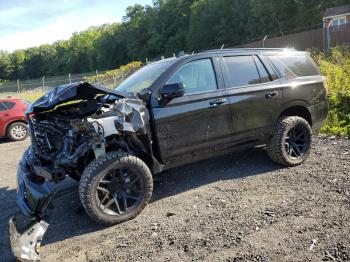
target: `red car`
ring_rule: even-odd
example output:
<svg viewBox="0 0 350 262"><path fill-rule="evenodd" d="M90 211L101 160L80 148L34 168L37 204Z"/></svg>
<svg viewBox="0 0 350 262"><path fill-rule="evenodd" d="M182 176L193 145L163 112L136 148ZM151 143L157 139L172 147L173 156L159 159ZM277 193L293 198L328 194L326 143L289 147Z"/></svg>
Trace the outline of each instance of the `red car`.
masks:
<svg viewBox="0 0 350 262"><path fill-rule="evenodd" d="M20 141L26 139L28 135L28 129L24 113L27 108L29 103L21 99L7 98L5 99L0 99L0 137L7 137L14 141Z"/></svg>

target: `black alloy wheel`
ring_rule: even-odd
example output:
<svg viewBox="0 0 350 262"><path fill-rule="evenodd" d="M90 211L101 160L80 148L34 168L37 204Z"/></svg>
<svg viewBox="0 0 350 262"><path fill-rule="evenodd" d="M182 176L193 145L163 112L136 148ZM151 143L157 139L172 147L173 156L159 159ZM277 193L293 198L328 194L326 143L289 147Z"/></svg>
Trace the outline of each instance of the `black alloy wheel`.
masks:
<svg viewBox="0 0 350 262"><path fill-rule="evenodd" d="M292 160L293 159L299 159L303 157L308 150L310 145L310 138L306 129L303 125L297 125L289 130L288 134L285 138L285 148L286 152Z"/></svg>
<svg viewBox="0 0 350 262"><path fill-rule="evenodd" d="M284 166L290 167L299 165L303 163L309 156L312 145L312 130L309 122L305 119L301 117L297 116L287 116L279 119L274 133L270 140L268 145L267 150L269 156L275 163L280 164Z"/></svg>
<svg viewBox="0 0 350 262"><path fill-rule="evenodd" d="M110 225L121 223L134 218L142 211L149 202L151 198L153 189L153 180L151 172L148 166L140 158L125 152L115 151L117 152L108 152L106 155L92 161L85 169L79 183L79 193L81 202L88 215L93 219L103 224Z"/></svg>
<svg viewBox="0 0 350 262"><path fill-rule="evenodd" d="M139 174L125 168L116 168L111 170L110 170L98 181L98 185L96 189L96 199L99 204L99 208L105 213L109 215L121 215L127 213L131 209L137 207L141 200L144 193L144 188L142 184L142 179Z"/></svg>

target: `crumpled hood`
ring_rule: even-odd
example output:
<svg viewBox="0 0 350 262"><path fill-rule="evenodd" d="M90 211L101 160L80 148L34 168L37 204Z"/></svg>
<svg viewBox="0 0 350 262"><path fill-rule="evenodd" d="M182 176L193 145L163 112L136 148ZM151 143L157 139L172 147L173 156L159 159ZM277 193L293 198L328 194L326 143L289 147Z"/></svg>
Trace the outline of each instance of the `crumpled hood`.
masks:
<svg viewBox="0 0 350 262"><path fill-rule="evenodd" d="M28 108L26 112L28 114L34 113L38 113L53 109L58 105L69 101L76 100L91 100L97 95L114 95L121 98L128 98L132 97L132 95L125 93L118 92L104 87L90 84L86 82L79 82L75 83L63 85L58 86L49 91L48 93L37 100L32 104Z"/></svg>

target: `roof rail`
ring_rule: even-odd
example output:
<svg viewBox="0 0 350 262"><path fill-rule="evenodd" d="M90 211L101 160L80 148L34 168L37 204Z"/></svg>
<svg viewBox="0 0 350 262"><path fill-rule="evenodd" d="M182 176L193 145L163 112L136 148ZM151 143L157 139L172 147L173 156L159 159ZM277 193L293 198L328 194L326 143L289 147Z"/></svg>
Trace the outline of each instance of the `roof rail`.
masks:
<svg viewBox="0 0 350 262"><path fill-rule="evenodd" d="M176 58L177 58L184 56L189 54L185 53L185 51L180 51L176 54Z"/></svg>
<svg viewBox="0 0 350 262"><path fill-rule="evenodd" d="M205 50L199 53L221 52L225 52L224 51L228 52L241 51L288 51L286 50L293 51L297 51L296 49L292 48L228 48L224 49L217 49Z"/></svg>

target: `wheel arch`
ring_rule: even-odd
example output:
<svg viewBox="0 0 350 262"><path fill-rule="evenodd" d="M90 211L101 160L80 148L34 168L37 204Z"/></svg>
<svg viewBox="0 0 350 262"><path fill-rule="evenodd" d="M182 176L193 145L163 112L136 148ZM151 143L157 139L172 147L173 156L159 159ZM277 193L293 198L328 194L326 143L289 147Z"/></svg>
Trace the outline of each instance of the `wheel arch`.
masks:
<svg viewBox="0 0 350 262"><path fill-rule="evenodd" d="M5 129L5 135L9 134L8 133L8 130L11 125L18 122L26 124L28 123L24 120L22 119L14 119L16 120L12 120L7 123L6 122Z"/></svg>
<svg viewBox="0 0 350 262"><path fill-rule="evenodd" d="M306 105L290 105L290 106L284 109L279 116L279 118L287 116L298 116L304 118L312 127L312 116L310 111Z"/></svg>

